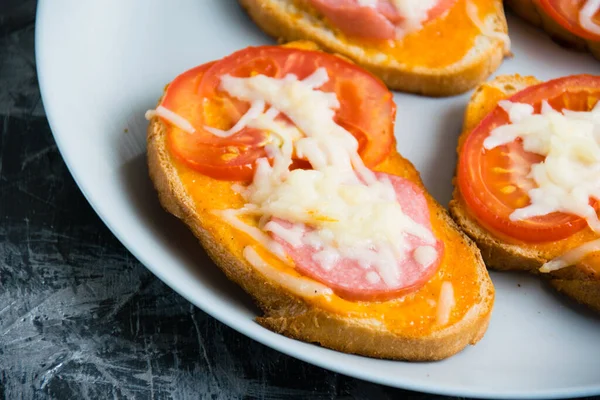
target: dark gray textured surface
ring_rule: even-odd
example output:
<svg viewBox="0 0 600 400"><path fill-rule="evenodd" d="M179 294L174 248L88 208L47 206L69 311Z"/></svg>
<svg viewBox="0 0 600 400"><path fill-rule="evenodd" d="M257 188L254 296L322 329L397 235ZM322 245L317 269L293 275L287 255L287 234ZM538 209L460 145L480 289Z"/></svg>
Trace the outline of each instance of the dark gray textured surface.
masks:
<svg viewBox="0 0 600 400"><path fill-rule="evenodd" d="M44 115L36 79L33 43L35 1L3 0L0 4L0 399L56 398L94 399L98 398L133 399L254 398L309 398L316 399L353 398L388 399L395 398L426 399L440 397L395 390L335 374L288 357L254 342L223 325L191 305L152 275L116 240L91 209L70 176L58 152Z"/></svg>

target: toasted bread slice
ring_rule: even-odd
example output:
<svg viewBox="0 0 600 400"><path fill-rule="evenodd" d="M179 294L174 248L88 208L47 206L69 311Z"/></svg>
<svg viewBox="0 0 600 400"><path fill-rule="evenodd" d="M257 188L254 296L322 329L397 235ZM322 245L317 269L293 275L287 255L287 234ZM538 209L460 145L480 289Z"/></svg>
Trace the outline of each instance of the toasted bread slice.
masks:
<svg viewBox="0 0 600 400"><path fill-rule="evenodd" d="M167 145L167 128L159 118L153 117L149 125L147 138L149 173L164 208L184 222L198 238L208 254L230 279L239 285L254 298L264 315L257 318L257 322L267 328L290 337L345 352L380 358L411 360L439 360L450 356L481 339L488 326L494 299L494 290L479 251L472 241L461 232L445 210L429 194L425 194L431 217L432 229L436 237L444 242L444 253L439 268L431 279L419 289L400 298L381 302L349 301L334 295L318 295L307 289L320 284L299 274L292 265L288 265L272 256L253 238L228 223L215 211L240 208L245 204L242 197L233 190L234 182L215 180L190 169L173 157ZM393 151L375 170L402 176L423 187L418 173L411 163ZM445 282L451 282L454 294L454 304L446 322L438 320L442 287ZM265 264L260 269L248 262L242 253L248 245L263 249Z"/></svg>
<svg viewBox="0 0 600 400"><path fill-rule="evenodd" d="M595 239L597 235L587 228L569 238L549 243L510 243L494 235L480 225L470 213L461 197L460 190L456 186L449 207L451 215L463 230L477 243L487 267L492 269L525 271L538 274L548 279L552 286L581 303L600 311L600 271L593 265L599 265L600 257L592 255L587 257L579 264L547 274L540 273L539 268L545 263L559 256L565 252L587 241ZM515 74L514 76L500 76L490 82L482 84L474 93L466 109L463 132L459 138L458 149L459 153L466 138L474 127L496 106L497 102L529 86L540 83L536 78L530 76L524 77Z"/></svg>
<svg viewBox="0 0 600 400"><path fill-rule="evenodd" d="M509 51L507 45L507 27L501 0L459 0L447 15L429 23L424 28L390 44L386 41L378 44L349 38L335 28L325 19L301 1L291 0L238 0L250 16L263 31L283 42L298 40L309 40L315 42L325 50L346 56L379 77L392 89L431 96L446 96L458 94L470 90L496 70ZM467 6L475 7L480 22L473 22L468 15ZM476 23L484 25L485 32L481 32Z"/></svg>
<svg viewBox="0 0 600 400"><path fill-rule="evenodd" d="M570 32L564 28L546 13L540 5L538 0L506 0L505 3L515 14L537 27L542 29L554 40L558 43L566 47L575 49L581 51L589 51L595 58L600 59L600 42L584 39Z"/></svg>

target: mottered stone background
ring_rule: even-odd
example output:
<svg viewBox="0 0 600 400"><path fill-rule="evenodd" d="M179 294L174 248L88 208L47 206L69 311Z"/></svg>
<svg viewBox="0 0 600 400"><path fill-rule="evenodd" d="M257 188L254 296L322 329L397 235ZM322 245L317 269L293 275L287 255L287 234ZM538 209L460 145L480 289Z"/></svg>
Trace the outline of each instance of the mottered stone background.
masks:
<svg viewBox="0 0 600 400"><path fill-rule="evenodd" d="M329 372L278 353L241 335L194 307L151 274L118 242L98 218L79 191L60 156L45 117L37 83L34 53L34 23L36 2L29 0L1 0L0 5L0 399L105 399L279 398L344 399L439 399L443 397L391 389Z"/></svg>

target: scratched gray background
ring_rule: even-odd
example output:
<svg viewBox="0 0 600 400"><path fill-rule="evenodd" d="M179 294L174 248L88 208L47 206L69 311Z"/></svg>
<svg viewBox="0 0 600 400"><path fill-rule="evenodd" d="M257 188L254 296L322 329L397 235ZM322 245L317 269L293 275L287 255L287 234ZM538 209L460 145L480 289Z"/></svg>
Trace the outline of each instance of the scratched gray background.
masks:
<svg viewBox="0 0 600 400"><path fill-rule="evenodd" d="M223 325L194 307L147 271L111 234L91 209L72 180L58 152L46 120L38 89L33 48L35 0L0 0L0 375L0 399L94 399L98 398L133 399L253 398L372 399L438 399L442 397L391 389L332 373L288 357L254 342Z"/></svg>

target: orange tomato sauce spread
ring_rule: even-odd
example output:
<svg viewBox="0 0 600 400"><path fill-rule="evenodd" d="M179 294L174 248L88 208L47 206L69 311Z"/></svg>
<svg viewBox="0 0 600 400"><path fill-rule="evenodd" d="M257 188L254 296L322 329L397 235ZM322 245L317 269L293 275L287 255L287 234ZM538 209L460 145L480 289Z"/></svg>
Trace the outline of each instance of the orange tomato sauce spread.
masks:
<svg viewBox="0 0 600 400"><path fill-rule="evenodd" d="M416 291L394 300L383 302L371 302L347 301L335 295L318 296L303 299L314 306L349 317L375 319L386 325L391 330L400 330L407 335L421 336L444 328L436 323L436 309L442 282L447 281L452 282L455 300L448 324L450 325L463 318L473 305L482 301L476 268L464 265L475 265L479 261L461 234L447 226L440 216L442 210L429 195L426 195L430 210L433 232L445 245L444 254L439 269L429 282ZM196 209L205 227L218 242L239 259L244 259L243 251L246 246L253 246L262 258L273 267L293 276L300 276L295 270L293 265L288 265L272 255L254 239L245 233L234 228L217 215L213 211L240 208L244 205L243 198L232 189L233 182L215 180L197 172L178 161L175 157L170 157L189 196L194 200ZM419 176L410 163L394 152L374 170L400 175L421 184ZM244 223L256 226L258 222L245 218Z"/></svg>
<svg viewBox="0 0 600 400"><path fill-rule="evenodd" d="M420 30L407 35L401 40L392 41L384 40L375 41L349 37L329 23L330 29L335 33L336 37L347 45L362 47L365 51L365 55L385 54L398 62L416 67L437 68L448 66L462 60L473 47L476 37L481 34L480 30L467 13L467 2L470 2L477 7L479 19L483 22L490 15L497 15L501 2L494 0L460 0L443 16L427 23ZM297 1L297 6L303 10L314 15L316 12L312 10L307 10L307 6L301 1ZM296 18L302 18L299 14Z"/></svg>

